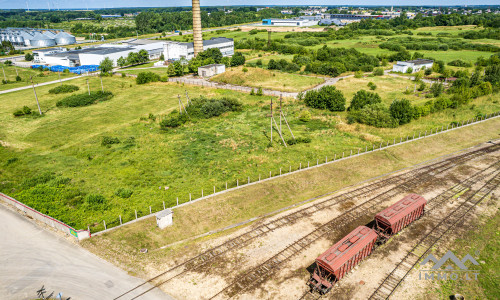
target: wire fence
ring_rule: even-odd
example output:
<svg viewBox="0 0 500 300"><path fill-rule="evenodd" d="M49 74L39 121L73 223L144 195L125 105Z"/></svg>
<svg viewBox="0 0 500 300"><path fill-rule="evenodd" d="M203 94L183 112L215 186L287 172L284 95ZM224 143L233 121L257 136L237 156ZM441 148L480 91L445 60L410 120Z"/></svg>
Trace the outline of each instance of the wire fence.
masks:
<svg viewBox="0 0 500 300"><path fill-rule="evenodd" d="M436 127L429 130L414 133L405 137L396 138L367 146L364 148L349 149L340 153L335 153L331 156L319 157L315 160L308 160L293 166L291 165L274 169L253 178L249 176L244 177L233 182L226 182L218 186L213 186L213 189L202 189L195 192L189 193L189 196L184 198L176 197L175 205L169 206L163 201L160 203L154 203L150 206L132 210L125 213L112 220L104 220L87 229L95 235L103 233L122 226L148 218L162 210L167 208L174 209L222 194L231 191L261 182L270 180L328 164L373 152L383 150L387 148L402 144L411 142L474 124L500 116L500 111L495 113L483 115L478 117L460 122L455 122L446 126Z"/></svg>

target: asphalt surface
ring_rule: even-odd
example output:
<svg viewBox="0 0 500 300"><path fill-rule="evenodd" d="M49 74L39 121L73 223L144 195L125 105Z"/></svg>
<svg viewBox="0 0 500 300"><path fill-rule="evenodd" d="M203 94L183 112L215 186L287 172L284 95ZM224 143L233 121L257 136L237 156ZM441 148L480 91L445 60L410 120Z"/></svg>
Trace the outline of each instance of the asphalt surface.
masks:
<svg viewBox="0 0 500 300"><path fill-rule="evenodd" d="M64 300L70 296L72 300L81 299L112 299L143 282L120 269L50 231L45 230L31 222L24 217L13 212L0 203L0 298L5 300L36 299L38 291L43 285L48 292L54 292L54 299L61 291ZM174 299L159 290L155 289L139 299Z"/></svg>

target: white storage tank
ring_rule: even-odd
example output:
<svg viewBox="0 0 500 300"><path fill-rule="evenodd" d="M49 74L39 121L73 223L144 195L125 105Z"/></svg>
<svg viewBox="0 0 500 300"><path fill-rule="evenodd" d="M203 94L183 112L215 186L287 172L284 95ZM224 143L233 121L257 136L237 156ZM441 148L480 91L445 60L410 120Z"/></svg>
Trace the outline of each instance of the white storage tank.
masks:
<svg viewBox="0 0 500 300"><path fill-rule="evenodd" d="M47 47L56 45L55 40L50 38L47 36L41 33L37 33L39 32L35 33L33 37L30 41L30 45L34 47Z"/></svg>
<svg viewBox="0 0 500 300"><path fill-rule="evenodd" d="M57 45L66 45L75 44L76 42L76 38L72 35L69 34L65 32L59 32L54 38Z"/></svg>

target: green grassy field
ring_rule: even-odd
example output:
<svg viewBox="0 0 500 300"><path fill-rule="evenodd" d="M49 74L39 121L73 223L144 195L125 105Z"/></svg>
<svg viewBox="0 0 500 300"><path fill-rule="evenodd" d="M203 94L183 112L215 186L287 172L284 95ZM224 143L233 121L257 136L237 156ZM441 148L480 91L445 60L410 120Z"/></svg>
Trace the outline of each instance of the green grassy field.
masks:
<svg viewBox="0 0 500 300"><path fill-rule="evenodd" d="M137 75L142 72L152 72L161 76L166 75L167 75L167 68L163 67L155 67L151 68L143 69L131 68L127 68L119 70L118 73L122 73L126 74Z"/></svg>
<svg viewBox="0 0 500 300"><path fill-rule="evenodd" d="M277 90L287 92L298 92L306 90L324 82L324 79L315 77L286 73L258 68L246 68L248 72L243 72L243 67L239 67L237 68L231 68L224 73L213 77L209 80L217 82L253 87L257 88L261 87L265 89Z"/></svg>
<svg viewBox="0 0 500 300"><path fill-rule="evenodd" d="M30 76L33 76L33 82L36 84L50 81L59 80L59 74L61 79L77 76L75 74L69 73L60 73L60 74L47 71L43 72L26 68L22 68L13 66L8 66L1 64L5 73L5 78L3 73L0 69L0 76L2 80L6 78L9 82L8 84L0 84L0 90L6 90L20 87L24 86L31 85ZM22 81L16 81L16 77L18 75L21 77ZM44 76L40 76L41 73Z"/></svg>
<svg viewBox="0 0 500 300"><path fill-rule="evenodd" d="M156 83L138 86L132 78L104 77L104 87L116 95L111 100L86 107L74 108L58 108L54 104L66 95L49 95L48 91L52 86L40 86L37 90L44 117L13 117L12 112L25 104L35 110L36 106L31 89L0 96L0 160L2 164L0 175L0 190L40 210L79 228L85 228L89 223L93 231L101 229L104 218L109 227L117 223L119 214L126 221L132 219L136 208L140 216L149 213L150 204L156 212L164 202L171 207L179 196L180 202L188 201L190 192L193 198L201 197L201 191L221 190L227 181L230 188L237 181L257 180L260 175L279 172L279 168L287 169L328 157L339 156L342 152L370 147L374 143L378 143L439 126L447 126L450 122L472 118L479 113L488 113L499 110L498 95L479 98L468 105L455 110L446 110L420 119L398 128L380 129L357 124L348 125L345 120L346 112L333 113L311 109L313 117L310 122L299 121L298 114L306 108L297 100L285 99L283 109L296 137L311 137L311 144L298 144L285 148L279 145L279 136L273 135L273 146L269 146L269 97L260 97L231 91L189 86L171 83ZM244 103L244 110L209 119L192 122L177 129L161 131L157 122L168 113L178 108L177 94L184 95L187 90L191 99L200 95L208 97L233 97ZM84 200L87 194L98 194L105 197L105 205L97 209L90 209ZM31 187L30 183L41 181L40 175L49 172L57 177L41 187ZM119 138L120 143L106 146L100 145L104 136ZM39 203L29 199L44 189L47 202ZM130 198L123 199L116 195L119 188L134 191ZM100 90L100 82L98 78L90 78L90 90ZM72 83L86 91L85 79L75 79ZM285 133L286 140L291 137L289 133ZM379 89L385 89L380 82Z"/></svg>

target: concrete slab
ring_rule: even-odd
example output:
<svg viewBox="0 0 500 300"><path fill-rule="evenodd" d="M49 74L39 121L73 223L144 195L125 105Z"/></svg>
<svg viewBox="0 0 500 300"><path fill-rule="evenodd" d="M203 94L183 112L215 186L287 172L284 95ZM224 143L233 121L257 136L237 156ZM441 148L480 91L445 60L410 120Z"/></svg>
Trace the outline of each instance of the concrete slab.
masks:
<svg viewBox="0 0 500 300"><path fill-rule="evenodd" d="M49 293L54 291L54 297L61 292L64 300L70 296L72 300L83 299L112 299L142 283L141 279L129 275L122 270L52 232L47 231L0 204L0 294L2 299L35 299L37 290L44 286ZM174 299L158 289L155 289L142 297L144 299ZM137 292L142 291L152 286L146 285L140 288Z"/></svg>

